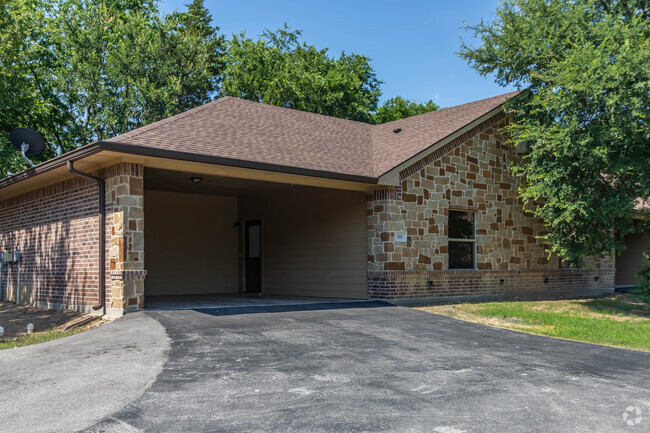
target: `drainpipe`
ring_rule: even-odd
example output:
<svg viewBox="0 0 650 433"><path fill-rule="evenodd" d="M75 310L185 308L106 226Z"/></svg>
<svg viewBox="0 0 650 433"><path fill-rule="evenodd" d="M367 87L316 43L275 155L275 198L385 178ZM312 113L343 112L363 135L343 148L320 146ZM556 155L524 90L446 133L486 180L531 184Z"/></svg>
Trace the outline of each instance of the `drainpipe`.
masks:
<svg viewBox="0 0 650 433"><path fill-rule="evenodd" d="M18 260L17 267L18 268L17 281L15 293L15 304L19 306L20 294L20 277L21 273L20 260ZM18 248L17 246L15 251L19 251L19 246Z"/></svg>
<svg viewBox="0 0 650 433"><path fill-rule="evenodd" d="M106 295L105 281L106 277L105 272L105 228L106 223L105 208L105 183L103 179L75 169L73 165L74 161L68 161L67 166L70 173L95 181L98 185L99 189L98 203L99 203L99 263L99 299L97 305L92 307L95 311L104 308L104 314L106 313L105 308L105 293Z"/></svg>

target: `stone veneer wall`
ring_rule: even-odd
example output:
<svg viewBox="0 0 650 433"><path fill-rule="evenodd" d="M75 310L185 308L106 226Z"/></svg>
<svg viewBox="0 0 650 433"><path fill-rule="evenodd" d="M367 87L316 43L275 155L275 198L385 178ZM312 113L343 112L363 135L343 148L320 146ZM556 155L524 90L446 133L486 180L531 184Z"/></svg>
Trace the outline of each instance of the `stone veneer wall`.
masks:
<svg viewBox="0 0 650 433"><path fill-rule="evenodd" d="M368 196L368 267L369 299L463 297L560 297L601 292L614 287L614 260L604 256L583 270L561 269L558 257L548 259L545 247L536 237L545 233L544 222L526 213L517 195L519 180L510 174L510 165L521 157L500 132L507 122L505 116L499 113L400 173L401 185L393 190L378 191ZM447 221L449 209L474 211L476 220L476 270L448 270L448 231ZM398 232L407 233L407 242L395 242Z"/></svg>
<svg viewBox="0 0 650 433"><path fill-rule="evenodd" d="M144 266L144 189L143 178L144 168L142 164L130 163L122 163L108 168L105 176L106 182L106 201L112 203L112 214L106 216L111 220L110 241L108 255L109 264L108 271L110 283L107 287L107 291L110 295L108 307L114 314L119 315L124 311L130 311L144 308L144 280L146 273Z"/></svg>
<svg viewBox="0 0 650 433"><path fill-rule="evenodd" d="M0 246L6 250L20 249L22 256L18 300L15 296L18 265L12 265L7 279L7 268L3 268L2 297L14 302L54 308L67 308L90 313L98 300L98 188L95 182L79 177L75 177L0 202ZM122 163L93 173L106 180L106 243L107 271L106 280L107 312L119 315L124 309L135 308L142 305L144 266L142 195L142 165Z"/></svg>

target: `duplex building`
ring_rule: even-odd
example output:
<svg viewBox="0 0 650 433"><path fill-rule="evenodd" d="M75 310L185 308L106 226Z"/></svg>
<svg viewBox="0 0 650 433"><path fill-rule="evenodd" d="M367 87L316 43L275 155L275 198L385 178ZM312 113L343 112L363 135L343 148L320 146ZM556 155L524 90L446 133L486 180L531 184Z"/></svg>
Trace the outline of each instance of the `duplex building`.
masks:
<svg viewBox="0 0 650 433"><path fill-rule="evenodd" d="M556 257L549 257L539 236L545 234L544 222L527 213L517 195L520 181L509 170L523 155L501 132L509 119L502 106L515 92L380 125L372 125L226 97L108 140L91 143L0 181L0 247L21 252L21 261L3 269L2 298L29 304L86 311L105 306L111 315L144 308L150 296L242 293L384 300L392 302L422 302L426 299L555 297L597 294L613 290L615 283L614 257L602 257L583 269L569 269Z"/></svg>

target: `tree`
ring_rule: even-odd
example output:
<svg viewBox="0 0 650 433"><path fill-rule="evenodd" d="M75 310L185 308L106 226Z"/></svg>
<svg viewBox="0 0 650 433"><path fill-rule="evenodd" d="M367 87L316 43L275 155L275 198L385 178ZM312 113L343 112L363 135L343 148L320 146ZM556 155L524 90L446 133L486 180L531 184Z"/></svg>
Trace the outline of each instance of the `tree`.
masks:
<svg viewBox="0 0 650 433"><path fill-rule="evenodd" d="M185 32L193 37L200 39L207 49L208 57L206 61L206 65L210 74L212 75L212 79L207 81L209 87L208 92L217 92L219 89L219 76L223 70L224 66L224 52L226 43L224 35L219 35L220 28L212 25L212 17L208 9L204 7L204 0L193 0L192 4L185 5L188 9L186 13L181 14L181 23ZM198 81L192 89L186 89L185 94L192 95L203 94L201 87L201 83Z"/></svg>
<svg viewBox="0 0 650 433"><path fill-rule="evenodd" d="M279 106L364 122L372 122L380 94L380 84L370 63L370 59L362 55L342 53L338 58L329 57L327 49L318 50L313 46L300 42L301 30L292 31L285 25L285 29L280 29L275 32L266 31L256 40L248 38L244 33L235 36L229 41L223 78L222 89L223 94Z"/></svg>
<svg viewBox="0 0 650 433"><path fill-rule="evenodd" d="M429 100L425 103L418 103L398 96L387 100L379 107L375 116L375 123L379 124L388 122L429 112L438 110L440 107L431 100Z"/></svg>
<svg viewBox="0 0 650 433"><path fill-rule="evenodd" d="M66 0L61 7L62 11L55 19L61 38L58 55L61 76L66 77L59 82L59 90L67 97L79 140L78 144L110 137L178 113L210 101L218 89L218 79L215 68L220 56L222 39L209 29L209 15L204 17L200 1L192 4L192 13L175 13L165 16L159 14L155 3L142 2L134 4L118 0L110 2L96 2L89 0Z"/></svg>
<svg viewBox="0 0 650 433"><path fill-rule="evenodd" d="M40 130L49 145L43 155L34 158L41 161L95 140L105 139L200 105L211 100L219 89L219 75L224 40L210 24L211 18L199 0L191 4L188 11L161 16L154 0L14 0L0 4L0 91L0 105L3 114L0 123L0 176L24 168L25 164L9 149L8 132L16 126L25 126Z"/></svg>
<svg viewBox="0 0 650 433"><path fill-rule="evenodd" d="M530 151L513 170L525 179L519 193L530 211L545 220L551 232L543 238L550 244L550 249L566 259L577 260L584 256L593 256L623 247L617 239L635 230L632 217L636 199L650 197L650 23L648 15L650 3L646 0L501 0L494 21L466 27L482 41L478 48L463 43L459 54L482 75L494 75L499 84L526 87L530 90L508 105L514 121L508 129L515 142L528 142Z"/></svg>
<svg viewBox="0 0 650 433"><path fill-rule="evenodd" d="M57 61L50 48L56 43L47 19L53 5L47 0L4 1L0 5L0 132L0 177L4 177L7 171L16 172L24 168L26 164L9 143L9 131L18 126L29 126L44 132L53 144L63 139L58 125L67 122L65 107L53 88L53 81L51 73ZM33 157L37 161L43 161L55 155L57 150L50 146L43 154Z"/></svg>

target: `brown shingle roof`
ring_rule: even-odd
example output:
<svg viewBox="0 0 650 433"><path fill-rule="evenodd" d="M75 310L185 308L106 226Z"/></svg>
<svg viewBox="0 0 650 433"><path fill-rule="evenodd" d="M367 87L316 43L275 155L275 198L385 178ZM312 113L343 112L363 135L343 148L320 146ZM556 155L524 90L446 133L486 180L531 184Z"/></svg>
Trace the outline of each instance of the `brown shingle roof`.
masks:
<svg viewBox="0 0 650 433"><path fill-rule="evenodd" d="M224 97L202 106L115 137L109 141L126 145L182 152L318 171L376 178L425 149L491 111L519 92L507 94L380 125L372 125L248 101L231 97ZM395 128L403 129L399 134L392 133Z"/></svg>

